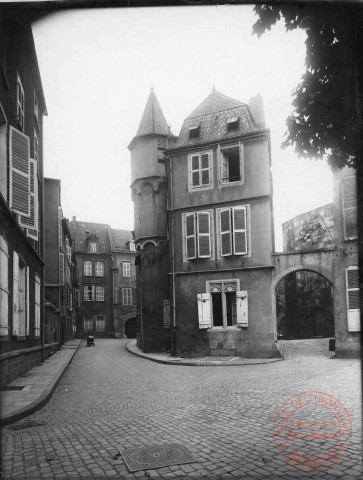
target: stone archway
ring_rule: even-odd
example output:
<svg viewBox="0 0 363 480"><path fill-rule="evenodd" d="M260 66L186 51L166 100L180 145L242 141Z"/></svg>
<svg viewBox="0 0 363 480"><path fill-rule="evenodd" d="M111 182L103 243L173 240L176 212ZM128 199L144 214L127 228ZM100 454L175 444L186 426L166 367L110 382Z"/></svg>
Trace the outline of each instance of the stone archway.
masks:
<svg viewBox="0 0 363 480"><path fill-rule="evenodd" d="M125 322L124 329L124 333L127 338L128 339L137 337L137 324L136 317L131 317Z"/></svg>
<svg viewBox="0 0 363 480"><path fill-rule="evenodd" d="M273 317L274 329L277 338L294 339L309 339L321 337L334 337L334 318L332 289L333 285L329 271L320 266L312 266L298 265L283 270L272 282Z"/></svg>

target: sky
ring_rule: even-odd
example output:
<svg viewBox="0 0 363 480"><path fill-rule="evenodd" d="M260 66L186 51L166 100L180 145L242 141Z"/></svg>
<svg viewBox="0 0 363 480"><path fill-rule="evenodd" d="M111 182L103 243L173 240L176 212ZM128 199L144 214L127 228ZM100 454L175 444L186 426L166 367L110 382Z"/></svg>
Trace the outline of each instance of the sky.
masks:
<svg viewBox="0 0 363 480"><path fill-rule="evenodd" d="M48 113L44 120L44 168L46 177L61 179L63 214L70 219L74 215L78 220L110 224L114 228L133 230L133 206L130 189L131 177L130 153L127 147L135 135L152 86L173 134L178 134L184 120L214 89L230 97L248 103L250 97L260 93L264 101L266 125L271 131L276 250L282 251L282 223L299 214L332 202L332 174L325 162L298 158L290 147L282 151L280 146L284 136L286 117L292 112L291 95L304 72L305 46L305 31L286 32L281 22L260 38L252 34L252 27L257 18L251 5L226 6L125 8L66 10L50 14L32 26Z"/></svg>

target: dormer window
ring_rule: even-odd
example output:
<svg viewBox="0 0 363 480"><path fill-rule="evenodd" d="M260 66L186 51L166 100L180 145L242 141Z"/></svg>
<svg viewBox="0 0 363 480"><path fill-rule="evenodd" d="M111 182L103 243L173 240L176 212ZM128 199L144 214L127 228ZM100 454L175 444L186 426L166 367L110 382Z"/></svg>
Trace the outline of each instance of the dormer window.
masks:
<svg viewBox="0 0 363 480"><path fill-rule="evenodd" d="M189 130L189 138L198 138L200 135L200 125L195 125L197 126L190 127Z"/></svg>
<svg viewBox="0 0 363 480"><path fill-rule="evenodd" d="M228 118L227 125L227 129L228 131L237 130L239 126L239 117L233 117L229 119Z"/></svg>
<svg viewBox="0 0 363 480"><path fill-rule="evenodd" d="M130 251L135 251L135 243L134 241L130 241L129 244Z"/></svg>
<svg viewBox="0 0 363 480"><path fill-rule="evenodd" d="M97 253L97 244L94 242L90 242L89 245L89 252L92 253Z"/></svg>

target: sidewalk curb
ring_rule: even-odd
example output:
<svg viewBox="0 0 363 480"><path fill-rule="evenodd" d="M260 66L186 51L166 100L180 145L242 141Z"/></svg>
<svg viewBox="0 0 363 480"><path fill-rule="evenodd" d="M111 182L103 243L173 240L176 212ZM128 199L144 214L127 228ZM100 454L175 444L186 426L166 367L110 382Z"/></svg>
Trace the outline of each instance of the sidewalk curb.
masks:
<svg viewBox="0 0 363 480"><path fill-rule="evenodd" d="M67 363L63 367L53 381L46 387L45 392L40 395L37 399L29 405L19 410L15 413L1 418L1 428L17 421L25 417L30 415L41 408L49 401L52 396L54 391L58 385L63 375L72 361L80 346L82 342L80 342Z"/></svg>
<svg viewBox="0 0 363 480"><path fill-rule="evenodd" d="M253 362L248 362L248 360L243 363L234 363L236 364L223 363L219 361L201 362L185 360L181 359L180 361L174 360L166 360L153 357L140 351L137 351L132 348L137 345L134 342L136 341L132 340L126 344L126 348L130 353L142 358L158 363L170 365L186 366L205 367L211 366L232 367L238 367L250 365L262 365L266 364L275 363L283 360L283 358L277 358L265 359L269 361Z"/></svg>

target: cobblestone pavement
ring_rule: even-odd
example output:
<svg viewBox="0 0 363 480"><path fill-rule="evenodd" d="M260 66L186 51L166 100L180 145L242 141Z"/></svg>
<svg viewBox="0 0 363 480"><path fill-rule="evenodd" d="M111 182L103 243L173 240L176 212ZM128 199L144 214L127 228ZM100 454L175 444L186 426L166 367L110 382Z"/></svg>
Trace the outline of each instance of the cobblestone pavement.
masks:
<svg viewBox="0 0 363 480"><path fill-rule="evenodd" d="M271 364L223 367L195 367L158 364L135 356L126 350L124 340L97 340L96 347L86 348L83 343L69 366L51 400L44 408L27 418L44 424L21 430L2 429L2 479L38 479L99 478L134 479L138 478L187 479L292 478L354 479L362 477L361 454L362 412L360 364L359 360L340 360L323 357L298 357ZM288 398L298 393L311 390L328 393L338 399L348 411L354 427L352 441L345 456L333 466L325 470L314 472L304 472L288 464L278 451L273 441L273 424L277 411ZM165 443L177 443L185 446L198 462L130 473L119 452L125 448L157 445Z"/></svg>

